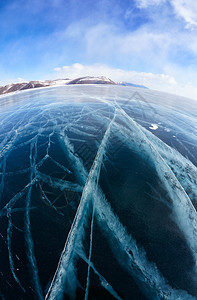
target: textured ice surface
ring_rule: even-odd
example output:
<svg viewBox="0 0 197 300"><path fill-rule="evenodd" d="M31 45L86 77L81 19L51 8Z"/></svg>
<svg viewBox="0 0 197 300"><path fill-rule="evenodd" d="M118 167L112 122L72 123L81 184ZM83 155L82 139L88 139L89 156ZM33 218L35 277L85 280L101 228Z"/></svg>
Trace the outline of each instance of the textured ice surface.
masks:
<svg viewBox="0 0 197 300"><path fill-rule="evenodd" d="M0 298L5 299L130 299L197 299L197 151L197 111L195 102L155 91L113 86L87 86L83 85L53 88L25 92L0 98L0 247L1 251L0 286Z"/></svg>

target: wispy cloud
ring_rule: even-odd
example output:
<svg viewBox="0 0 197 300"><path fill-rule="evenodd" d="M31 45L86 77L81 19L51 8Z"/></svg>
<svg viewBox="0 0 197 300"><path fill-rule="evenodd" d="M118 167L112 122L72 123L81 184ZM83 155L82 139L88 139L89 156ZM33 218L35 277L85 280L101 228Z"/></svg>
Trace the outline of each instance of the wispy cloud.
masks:
<svg viewBox="0 0 197 300"><path fill-rule="evenodd" d="M83 20L70 24L66 31L65 39L72 41L73 47L73 52L77 55L83 53L83 63L91 63L95 62L104 63L112 66L116 65L122 68L144 71L157 72L163 72L166 65L174 63L180 65L195 65L197 50L197 43L196 32L192 31L180 30L180 24L173 24L173 20L164 16L158 21L158 14L152 16L151 22L148 22L131 31L120 28L118 24L112 23L99 23L91 26L87 26L86 22ZM80 61L79 58L74 59Z"/></svg>
<svg viewBox="0 0 197 300"><path fill-rule="evenodd" d="M58 67L54 69L55 73L51 75L54 78L74 78L86 76L105 76L117 82L125 81L146 86L152 89L173 93L179 95L196 99L197 91L197 87L193 86L191 82L183 83L178 81L179 79L164 73L160 74L156 74L148 72L125 71L126 70L116 68L112 68L106 65L100 64L87 65L83 65L79 63L76 63L68 66ZM170 71L170 66L168 66L168 71ZM174 75L178 75L178 71Z"/></svg>
<svg viewBox="0 0 197 300"><path fill-rule="evenodd" d="M197 2L192 0L136 0L137 7L142 8L140 9L145 9L149 7L158 6L164 4L170 4L174 11L174 14L179 18L183 18L186 23L188 28L194 27L192 26L197 26Z"/></svg>
<svg viewBox="0 0 197 300"><path fill-rule="evenodd" d="M163 74L157 74L141 72L131 71L126 71L122 69L112 68L106 65L100 64L87 65L83 65L79 63L76 63L69 66L58 67L54 68L54 70L58 76L70 78L74 78L82 76L104 76L109 77L116 82L125 81L136 83L139 83L143 85L151 85L152 88L157 85L155 81L159 80L159 84L170 84L172 85L177 84L174 78L170 76Z"/></svg>
<svg viewBox="0 0 197 300"><path fill-rule="evenodd" d="M166 2L166 0L136 0L137 7L142 8L146 8L150 6L153 6L162 4Z"/></svg>
<svg viewBox="0 0 197 300"><path fill-rule="evenodd" d="M189 27L197 26L197 3L196 1L188 0L171 0L171 2L174 8L176 14L184 19L188 26Z"/></svg>

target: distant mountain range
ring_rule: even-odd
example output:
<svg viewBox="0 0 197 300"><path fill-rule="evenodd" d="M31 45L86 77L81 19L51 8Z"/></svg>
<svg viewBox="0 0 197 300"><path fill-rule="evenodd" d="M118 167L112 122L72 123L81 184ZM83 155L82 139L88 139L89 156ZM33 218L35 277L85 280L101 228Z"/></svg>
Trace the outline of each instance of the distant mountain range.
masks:
<svg viewBox="0 0 197 300"><path fill-rule="evenodd" d="M82 77L74 79L59 79L53 80L37 81L33 81L21 83L14 83L3 86L0 87L0 95L18 91L36 88L54 86L58 86L76 84L109 84L114 85L131 86L135 87L146 88L145 86L133 84L132 83L122 82L117 83L106 77L102 76L100 77Z"/></svg>
<svg viewBox="0 0 197 300"><path fill-rule="evenodd" d="M135 84L127 82L120 82L116 84L124 86L130 86L135 87L148 89L146 86Z"/></svg>

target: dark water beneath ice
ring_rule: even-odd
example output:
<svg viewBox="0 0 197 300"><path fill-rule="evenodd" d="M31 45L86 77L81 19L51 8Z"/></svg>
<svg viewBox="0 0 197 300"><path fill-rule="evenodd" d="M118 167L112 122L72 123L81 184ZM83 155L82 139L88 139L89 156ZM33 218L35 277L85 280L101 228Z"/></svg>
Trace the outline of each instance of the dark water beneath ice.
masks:
<svg viewBox="0 0 197 300"><path fill-rule="evenodd" d="M184 99L151 91L122 87L88 86L62 87L31 91L0 98L0 225L0 294L2 299L155 299L197 299L196 277L197 245L197 219L196 215L197 199L196 185L197 181L197 129L195 104L191 101L191 112L185 105Z"/></svg>

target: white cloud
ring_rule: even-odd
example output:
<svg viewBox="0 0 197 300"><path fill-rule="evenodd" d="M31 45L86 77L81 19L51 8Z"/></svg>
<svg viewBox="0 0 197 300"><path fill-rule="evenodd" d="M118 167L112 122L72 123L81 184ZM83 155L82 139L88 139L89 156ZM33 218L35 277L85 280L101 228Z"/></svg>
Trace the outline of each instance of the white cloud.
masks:
<svg viewBox="0 0 197 300"><path fill-rule="evenodd" d="M72 43L78 45L78 43L81 45L74 58L80 61L79 55L83 55L84 61L95 62L95 57L97 62L99 62L112 65L112 64L120 66L122 65L130 67L133 69L149 70L152 72L163 72L163 66L176 57L180 58L178 63L182 64L182 54L186 52L185 58L189 57L189 55L196 55L197 51L197 44L196 33L191 31L181 31L179 25L174 24L174 19L172 20L166 15L162 16L154 15L152 21L144 24L132 31L121 30L117 24L105 23L100 23L90 26L86 26L83 21L81 22L72 23L62 35L62 39L71 39Z"/></svg>
<svg viewBox="0 0 197 300"><path fill-rule="evenodd" d="M193 26L193 25L197 26L197 2L194 0L171 0L171 2L175 10L176 14L184 19L188 25L189 26Z"/></svg>
<svg viewBox="0 0 197 300"><path fill-rule="evenodd" d="M137 0L136 3L138 8L146 8L150 6L159 5L165 2L167 0Z"/></svg>
<svg viewBox="0 0 197 300"><path fill-rule="evenodd" d="M124 81L147 86L148 88L166 92L172 93L183 96L193 98L197 100L197 88L194 87L191 82L186 82L181 84L176 78L167 74L159 74L147 73L143 72L129 71L121 69L112 68L106 65L100 64L87 65L83 65L76 62L75 64L68 66L59 67L54 69L55 73L54 78L74 78L86 76L105 76L117 82ZM176 75L179 73L177 71Z"/></svg>
<svg viewBox="0 0 197 300"><path fill-rule="evenodd" d="M135 55L135 59L139 57L145 57L144 53L149 55L150 53L154 54L158 51L160 51L160 58L163 53L166 52L170 44L174 43L174 38L172 39L168 34L151 31L147 28L144 27L132 32L127 33L123 33L119 31L116 27L105 24L99 24L86 31L85 35L87 51L90 56L93 51L94 54L101 55L105 54L119 56L123 59L126 54L126 57Z"/></svg>
<svg viewBox="0 0 197 300"><path fill-rule="evenodd" d="M9 77L5 78L5 79L0 81L0 86L4 86L8 84L15 83L21 83L28 82L29 80L22 78L7 78ZM3 76L2 77L3 79Z"/></svg>
<svg viewBox="0 0 197 300"><path fill-rule="evenodd" d="M65 36L70 38L77 43L81 40L81 48L78 52L83 51L83 55L87 61L96 61L108 64L125 65L134 68L140 65L145 65L150 70L157 70L161 69L163 62L167 60L171 48L176 49L176 45L178 42L174 37L173 31L170 33L167 27L162 31L147 25L142 26L133 31L126 31L119 28L117 24L113 24L99 23L90 27L84 26L83 22L78 22L70 25L65 34Z"/></svg>
<svg viewBox="0 0 197 300"><path fill-rule="evenodd" d="M175 15L179 18L183 18L187 25L187 27L192 27L197 26L197 2L194 0L136 0L137 7L140 8L145 9L156 5L160 5L168 2L169 3L170 3L173 8Z"/></svg>

